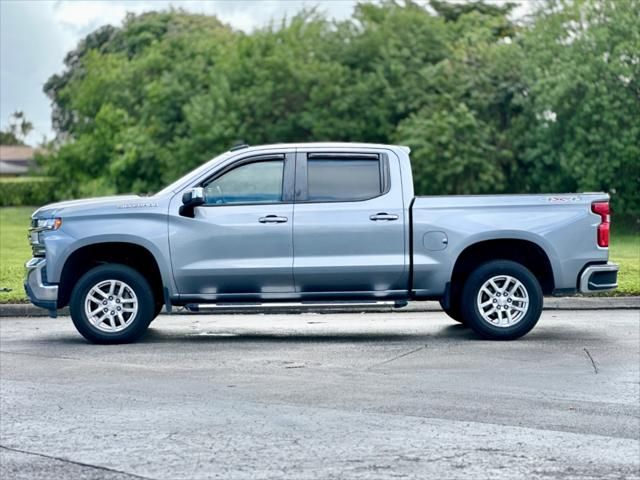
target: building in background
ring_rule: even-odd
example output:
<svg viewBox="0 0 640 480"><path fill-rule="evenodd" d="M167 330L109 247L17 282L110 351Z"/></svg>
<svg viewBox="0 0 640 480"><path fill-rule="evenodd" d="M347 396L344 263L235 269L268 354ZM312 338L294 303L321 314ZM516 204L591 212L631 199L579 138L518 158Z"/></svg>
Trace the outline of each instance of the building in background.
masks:
<svg viewBox="0 0 640 480"><path fill-rule="evenodd" d="M34 156L37 149L23 145L0 145L0 176L4 177L17 176L23 176L28 174L36 168Z"/></svg>

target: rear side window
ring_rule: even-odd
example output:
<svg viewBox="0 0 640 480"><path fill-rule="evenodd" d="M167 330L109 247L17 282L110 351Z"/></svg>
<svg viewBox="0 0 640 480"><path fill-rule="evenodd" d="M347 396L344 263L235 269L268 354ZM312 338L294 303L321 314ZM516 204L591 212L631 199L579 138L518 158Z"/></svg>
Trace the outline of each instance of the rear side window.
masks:
<svg viewBox="0 0 640 480"><path fill-rule="evenodd" d="M308 201L355 201L368 199L381 195L383 191L382 171L380 159L310 159L307 162Z"/></svg>

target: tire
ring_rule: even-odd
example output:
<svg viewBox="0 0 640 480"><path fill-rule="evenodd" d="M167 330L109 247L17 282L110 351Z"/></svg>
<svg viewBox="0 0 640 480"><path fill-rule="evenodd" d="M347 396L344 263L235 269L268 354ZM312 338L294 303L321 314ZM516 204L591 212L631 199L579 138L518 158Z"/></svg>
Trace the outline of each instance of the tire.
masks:
<svg viewBox="0 0 640 480"><path fill-rule="evenodd" d="M449 307L444 307L444 301L440 300L439 302L442 309L451 319L464 325L467 325L462 315L460 303L459 299L450 299L450 303Z"/></svg>
<svg viewBox="0 0 640 480"><path fill-rule="evenodd" d="M462 296L462 314L468 326L483 338L497 340L512 340L524 336L536 325L541 315L543 303L543 294L537 278L521 264L506 260L495 260L483 264L471 273L464 285Z"/></svg>
<svg viewBox="0 0 640 480"><path fill-rule="evenodd" d="M105 344L131 343L137 340L144 334L154 317L156 305L152 291L146 279L137 271L127 266L119 264L105 264L92 269L82 276L73 289L70 301L70 311L73 322L79 333L92 343Z"/></svg>
<svg viewBox="0 0 640 480"><path fill-rule="evenodd" d="M164 304L162 303L156 303L154 309L153 317L150 323L151 323L156 320L160 313L164 307Z"/></svg>

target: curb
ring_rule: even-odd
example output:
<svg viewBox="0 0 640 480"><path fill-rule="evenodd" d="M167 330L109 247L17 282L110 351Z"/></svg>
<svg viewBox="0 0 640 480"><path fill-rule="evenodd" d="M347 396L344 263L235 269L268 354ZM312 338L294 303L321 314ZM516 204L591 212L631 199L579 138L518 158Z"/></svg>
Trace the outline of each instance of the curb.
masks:
<svg viewBox="0 0 640 480"><path fill-rule="evenodd" d="M401 308L381 307L350 307L346 306L332 307L314 307L306 308L298 306L294 307L260 308L239 308L231 307L222 309L198 312L190 312L182 308L175 308L171 314L184 315L223 314L283 314L312 313L354 313L377 312L430 312L441 311L439 303L434 301L411 302L406 306ZM544 310L596 310L619 309L640 309L640 296L632 296L628 297L545 297ZM48 317L48 312L31 304L0 304L0 317ZM58 316L69 316L68 308L58 310Z"/></svg>

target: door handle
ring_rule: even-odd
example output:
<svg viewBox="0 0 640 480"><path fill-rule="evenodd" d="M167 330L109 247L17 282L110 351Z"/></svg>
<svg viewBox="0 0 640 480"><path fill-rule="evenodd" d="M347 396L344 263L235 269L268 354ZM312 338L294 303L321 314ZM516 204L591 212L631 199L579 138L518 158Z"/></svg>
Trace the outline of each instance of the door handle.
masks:
<svg viewBox="0 0 640 480"><path fill-rule="evenodd" d="M267 215L267 216L259 218L259 222L262 223L285 223L289 220L287 219L289 218L275 215Z"/></svg>
<svg viewBox="0 0 640 480"><path fill-rule="evenodd" d="M382 212L369 216L370 220L375 221L392 221L396 220L400 217L399 216L395 214L389 214Z"/></svg>

